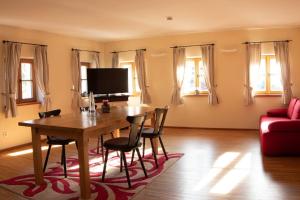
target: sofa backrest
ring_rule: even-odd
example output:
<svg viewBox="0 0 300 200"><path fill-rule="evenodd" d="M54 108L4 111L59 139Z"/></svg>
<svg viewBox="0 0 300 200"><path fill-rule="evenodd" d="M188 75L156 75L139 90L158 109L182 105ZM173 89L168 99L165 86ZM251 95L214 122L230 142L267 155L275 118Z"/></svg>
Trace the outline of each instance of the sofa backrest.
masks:
<svg viewBox="0 0 300 200"><path fill-rule="evenodd" d="M293 112L296 104L298 100L297 98L292 98L289 104L288 111L287 112L288 118L292 119Z"/></svg>
<svg viewBox="0 0 300 200"><path fill-rule="evenodd" d="M294 107L293 113L291 118L292 120L299 119L300 119L300 100L297 100L297 101Z"/></svg>

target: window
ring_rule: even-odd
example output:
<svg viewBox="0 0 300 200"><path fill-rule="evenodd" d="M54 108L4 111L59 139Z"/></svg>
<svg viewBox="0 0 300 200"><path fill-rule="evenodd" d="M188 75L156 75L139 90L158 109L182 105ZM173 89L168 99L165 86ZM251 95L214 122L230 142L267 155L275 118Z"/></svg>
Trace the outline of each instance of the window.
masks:
<svg viewBox="0 0 300 200"><path fill-rule="evenodd" d="M90 63L86 62L81 62L81 86L82 96L86 96L88 95L87 80L87 68L91 67L90 66Z"/></svg>
<svg viewBox="0 0 300 200"><path fill-rule="evenodd" d="M137 76L135 64L134 62L122 62L121 64L120 62L120 67L123 68L128 68L128 92L133 95L138 95L140 92L140 88L139 88Z"/></svg>
<svg viewBox="0 0 300 200"><path fill-rule="evenodd" d="M255 72L251 73L251 77L254 82L256 83L254 87L254 89L258 95L261 94L281 94L283 89L282 87L281 76L281 71L280 66L276 63L276 59L274 55L263 55L261 59L261 61L260 66L258 66L254 67ZM259 74L255 74L256 71Z"/></svg>
<svg viewBox="0 0 300 200"><path fill-rule="evenodd" d="M204 70L203 63L200 58L187 58L186 60L185 73L182 89L183 94L188 95L203 94L207 94L208 92L204 76Z"/></svg>
<svg viewBox="0 0 300 200"><path fill-rule="evenodd" d="M20 104L24 103L35 102L37 101L36 96L36 88L33 70L33 60L31 59L20 59L20 64L18 78L18 94L17 103Z"/></svg>

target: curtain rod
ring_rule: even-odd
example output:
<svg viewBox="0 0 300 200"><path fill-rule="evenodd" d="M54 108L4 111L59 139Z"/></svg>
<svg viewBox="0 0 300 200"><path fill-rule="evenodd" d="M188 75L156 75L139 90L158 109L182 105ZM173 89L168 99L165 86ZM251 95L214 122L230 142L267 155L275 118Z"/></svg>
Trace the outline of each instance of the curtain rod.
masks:
<svg viewBox="0 0 300 200"><path fill-rule="evenodd" d="M293 40L276 40L278 41L275 40L273 41L261 41L247 42L241 43L244 44L249 44L253 43L251 44L256 43L266 43L281 42L289 42Z"/></svg>
<svg viewBox="0 0 300 200"><path fill-rule="evenodd" d="M74 50L82 51L91 52L97 53L101 53L102 52L92 50L88 50L80 49L72 48L72 52Z"/></svg>
<svg viewBox="0 0 300 200"><path fill-rule="evenodd" d="M142 49L139 49L131 50L117 51L109 52L112 53L120 53L134 51L141 50L146 51L146 48Z"/></svg>
<svg viewBox="0 0 300 200"><path fill-rule="evenodd" d="M214 45L216 45L214 43L211 43L207 44L202 44L190 45L176 46L169 47L172 48L184 47L188 47L201 46Z"/></svg>
<svg viewBox="0 0 300 200"><path fill-rule="evenodd" d="M23 42L19 42L13 41L3 40L3 44L4 43L10 42L15 43L28 45L39 46L49 46L47 45L41 44L29 43Z"/></svg>

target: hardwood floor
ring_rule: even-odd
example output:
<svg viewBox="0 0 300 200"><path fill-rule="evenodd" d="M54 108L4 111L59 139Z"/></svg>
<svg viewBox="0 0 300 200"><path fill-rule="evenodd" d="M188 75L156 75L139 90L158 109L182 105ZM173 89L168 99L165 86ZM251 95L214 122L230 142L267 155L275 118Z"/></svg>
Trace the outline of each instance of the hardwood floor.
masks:
<svg viewBox="0 0 300 200"><path fill-rule="evenodd" d="M178 199L201 199L205 200L220 199L231 200L235 199L252 200L293 200L300 199L300 157L284 157L262 158L260 151L259 140L257 131L216 130L184 129L166 128L163 138L167 151L172 152L181 152L186 154L163 174L158 177L143 190L135 196L135 200ZM32 173L32 154L28 153L17 156L9 156L8 154L30 149L30 146L28 146L6 152L0 153L0 180L28 173ZM19 196L11 192L0 188L0 199L24 199ZM49 163L56 161L60 154L60 148L54 148L49 159ZM67 147L67 157L76 153L76 149L74 144ZM91 148L96 147L96 139L91 141ZM46 151L43 151L43 156L45 156ZM150 145L148 140L147 147Z"/></svg>

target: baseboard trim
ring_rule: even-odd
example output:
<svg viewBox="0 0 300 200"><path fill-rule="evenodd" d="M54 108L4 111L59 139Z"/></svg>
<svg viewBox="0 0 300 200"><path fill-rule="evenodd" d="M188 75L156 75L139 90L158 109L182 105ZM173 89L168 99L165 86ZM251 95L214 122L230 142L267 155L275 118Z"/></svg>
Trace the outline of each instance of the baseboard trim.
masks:
<svg viewBox="0 0 300 200"><path fill-rule="evenodd" d="M203 127L193 127L177 126L164 126L165 128L169 128L186 129L191 129L208 130L226 130L243 131L257 131L260 129L253 129L237 128L219 128ZM28 142L30 143L27 143L15 146L0 150L0 153L13 150L19 148L30 145L32 145L32 142ZM42 142L46 141L46 138L41 140ZM152 127L149 125L145 125L145 127Z"/></svg>
<svg viewBox="0 0 300 200"><path fill-rule="evenodd" d="M219 128L203 127L192 127L176 126L163 126L166 128L171 128L186 129L193 129L208 130L228 130L243 131L257 131L260 129L254 129L238 128Z"/></svg>
<svg viewBox="0 0 300 200"><path fill-rule="evenodd" d="M0 150L0 154L7 151L11 151L17 149L17 148L21 148L27 146L32 145L32 142L27 143L23 144L22 144L7 148L3 149ZM46 141L46 137L45 139L41 139L41 143L42 142Z"/></svg>

